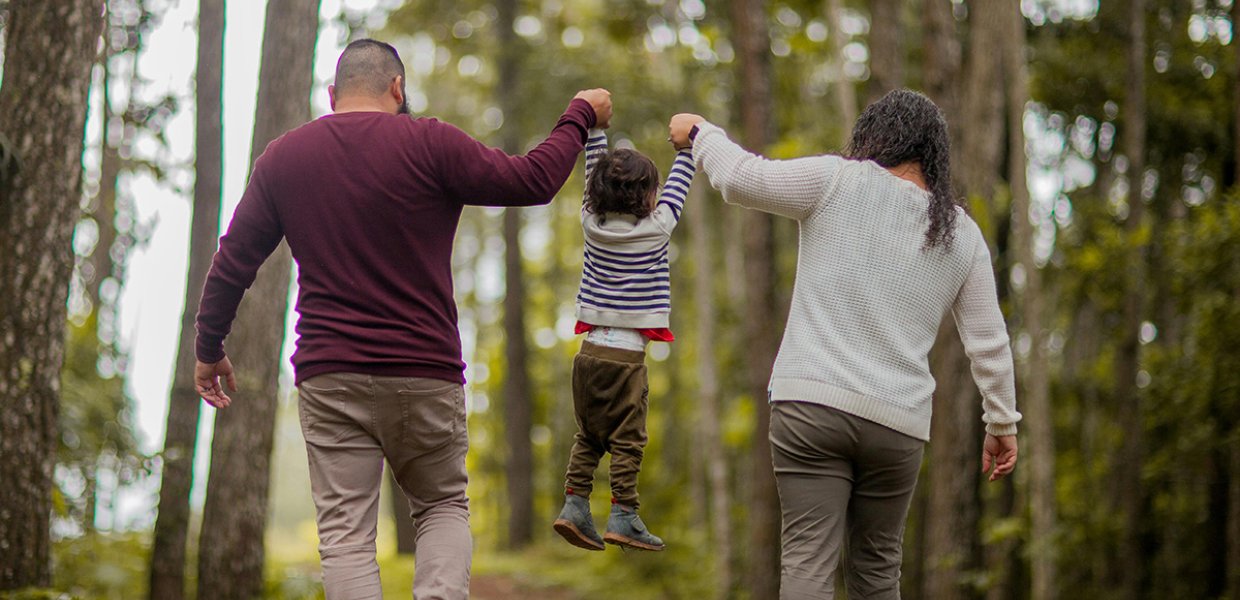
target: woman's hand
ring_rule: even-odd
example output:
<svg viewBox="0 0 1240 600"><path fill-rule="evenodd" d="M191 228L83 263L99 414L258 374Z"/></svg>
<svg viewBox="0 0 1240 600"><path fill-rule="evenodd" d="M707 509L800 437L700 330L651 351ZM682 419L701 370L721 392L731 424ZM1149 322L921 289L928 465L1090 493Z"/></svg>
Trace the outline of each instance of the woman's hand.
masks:
<svg viewBox="0 0 1240 600"><path fill-rule="evenodd" d="M989 481L995 481L1011 473L1015 467L1017 460L1017 439L1015 435L1007 436L997 436L986 434L983 447L982 466L983 474L990 472Z"/></svg>
<svg viewBox="0 0 1240 600"><path fill-rule="evenodd" d="M693 147L690 137L690 133L693 127L706 120L702 116L690 113L680 113L673 116L669 124L669 140L677 151Z"/></svg>

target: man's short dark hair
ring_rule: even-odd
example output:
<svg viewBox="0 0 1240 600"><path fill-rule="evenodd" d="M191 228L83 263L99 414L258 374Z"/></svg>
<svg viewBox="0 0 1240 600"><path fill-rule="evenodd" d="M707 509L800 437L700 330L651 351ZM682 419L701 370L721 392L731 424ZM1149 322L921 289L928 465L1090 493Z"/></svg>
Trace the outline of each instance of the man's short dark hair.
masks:
<svg viewBox="0 0 1240 600"><path fill-rule="evenodd" d="M397 76L402 77L402 86L405 75L405 68L396 49L389 44L368 38L353 41L344 49L338 60L335 73L335 93L337 97L353 95L376 96L382 95Z"/></svg>

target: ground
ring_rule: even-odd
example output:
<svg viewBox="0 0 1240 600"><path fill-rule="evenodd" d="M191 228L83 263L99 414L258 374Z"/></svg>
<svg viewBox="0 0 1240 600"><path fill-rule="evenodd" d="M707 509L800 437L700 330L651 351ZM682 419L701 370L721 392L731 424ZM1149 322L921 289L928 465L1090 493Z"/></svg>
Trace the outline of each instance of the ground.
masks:
<svg viewBox="0 0 1240 600"><path fill-rule="evenodd" d="M536 586L508 575L492 574L471 577L470 600L578 600L580 597L563 588L549 588Z"/></svg>

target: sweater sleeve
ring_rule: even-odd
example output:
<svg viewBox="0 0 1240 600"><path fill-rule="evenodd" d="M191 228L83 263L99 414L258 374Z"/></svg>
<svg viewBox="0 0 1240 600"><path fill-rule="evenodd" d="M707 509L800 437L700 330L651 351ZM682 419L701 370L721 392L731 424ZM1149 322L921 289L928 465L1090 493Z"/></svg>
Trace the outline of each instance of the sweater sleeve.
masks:
<svg viewBox="0 0 1240 600"><path fill-rule="evenodd" d="M681 216L696 169L691 151L683 150L677 153L662 190L656 210L667 215L661 219L664 225L670 229L675 227Z"/></svg>
<svg viewBox="0 0 1240 600"><path fill-rule="evenodd" d="M983 418L987 433L998 436L1015 435L1021 415L1016 409L1014 367L1006 326L999 307L989 250L979 234L971 268L958 294L952 310L965 351L970 360L973 377L982 395Z"/></svg>
<svg viewBox="0 0 1240 600"><path fill-rule="evenodd" d="M487 147L453 125L443 124L439 127L435 152L440 182L447 194L463 204L490 206L529 206L549 203L567 180L585 143L587 131L595 124L596 117L592 107L584 100L574 98L546 139L524 155L512 156L498 149Z"/></svg>
<svg viewBox="0 0 1240 600"><path fill-rule="evenodd" d="M702 122L693 143L693 155L713 186L721 192L726 202L749 208L800 220L808 217L824 198L844 161L841 157L826 155L789 160L770 160L747 151L729 139L722 128L707 122Z"/></svg>
<svg viewBox="0 0 1240 600"><path fill-rule="evenodd" d="M599 159L608 152L608 140L605 131L601 129L591 128L588 133L585 149L584 174L583 187L583 204L588 196L588 186L589 180Z"/></svg>
<svg viewBox="0 0 1240 600"><path fill-rule="evenodd" d="M216 363L225 357L223 342L230 330L245 291L253 284L259 269L283 238L283 230L273 203L264 186L265 157L260 155L246 189L235 211L226 234L221 238L204 286L196 322L196 358L205 363Z"/></svg>

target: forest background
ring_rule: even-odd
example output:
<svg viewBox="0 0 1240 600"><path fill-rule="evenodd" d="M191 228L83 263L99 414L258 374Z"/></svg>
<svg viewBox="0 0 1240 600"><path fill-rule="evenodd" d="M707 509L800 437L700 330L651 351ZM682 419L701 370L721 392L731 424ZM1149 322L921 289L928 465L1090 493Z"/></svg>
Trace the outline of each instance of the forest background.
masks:
<svg viewBox="0 0 1240 600"><path fill-rule="evenodd" d="M675 111L701 112L748 147L779 159L839 150L861 107L897 86L922 90L943 107L952 128L956 187L988 239L1018 367L1022 457L1015 477L989 485L980 478L980 401L950 319L931 358L938 383L932 437L907 533L903 585L906 598L1240 598L1240 42L1234 38L1237 0L576 0L8 0L0 12L0 399L0 598L320 598L313 510L289 369L292 270L286 250L276 253L243 308L228 347L243 379L234 407L218 414L196 398L188 379L197 291L255 154L279 134L327 111L325 90L337 52L353 37L391 40L406 59L412 112L452 122L490 144L519 153L542 137L576 89L607 86L617 105L612 138L670 164L665 122ZM676 343L651 346L651 438L641 482L644 519L670 543L666 553L581 553L552 535L573 424L568 380L574 352L573 301L580 272L579 172L550 206L519 211L467 209L452 258L467 362L472 520L476 544L474 598L775 598L778 515L765 438L765 384L787 310L797 250L795 224L724 206L704 180L696 183L673 248ZM379 535L386 593L407 596L412 569L407 526L388 495Z"/></svg>

